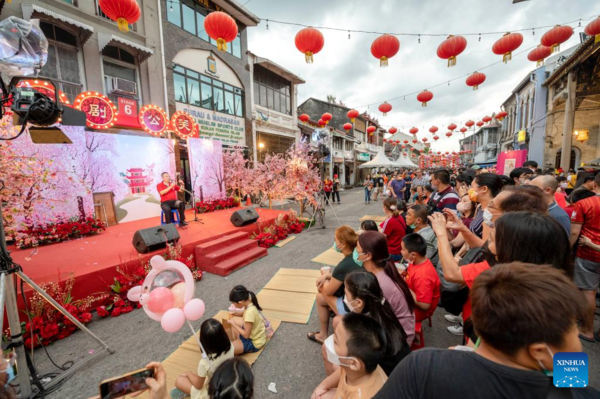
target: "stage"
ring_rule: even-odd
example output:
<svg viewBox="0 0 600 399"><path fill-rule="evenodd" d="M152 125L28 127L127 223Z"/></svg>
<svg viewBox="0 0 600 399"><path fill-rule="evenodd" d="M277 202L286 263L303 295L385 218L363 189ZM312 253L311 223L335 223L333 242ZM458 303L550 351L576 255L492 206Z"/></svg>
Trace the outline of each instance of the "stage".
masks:
<svg viewBox="0 0 600 399"><path fill-rule="evenodd" d="M160 221L157 217L119 224L109 227L100 234L70 241L22 250L17 249L13 246L9 248L13 260L22 266L24 272L38 284L65 281L72 272L76 279L72 294L74 299L79 299L91 294L106 291L118 274L116 268L121 265L140 266L140 260L147 260L153 255L165 253L166 249L159 250L148 254L138 254L132 244L133 235L138 230L159 225ZM262 227L272 224L282 211L256 208L260 217L257 223L238 228L229 221L233 212L243 208L233 208L198 215L204 224L192 221L194 217L192 209L186 212L186 220L190 224L185 228L178 228L183 255L187 257L193 254L198 244L236 233L245 232L249 235Z"/></svg>

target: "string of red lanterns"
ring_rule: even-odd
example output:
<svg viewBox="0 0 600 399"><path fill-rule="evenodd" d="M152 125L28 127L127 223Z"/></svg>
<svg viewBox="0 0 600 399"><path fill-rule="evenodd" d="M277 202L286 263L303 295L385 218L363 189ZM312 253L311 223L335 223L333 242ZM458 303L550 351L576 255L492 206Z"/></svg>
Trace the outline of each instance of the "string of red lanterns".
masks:
<svg viewBox="0 0 600 399"><path fill-rule="evenodd" d="M417 100L422 103L422 107L426 107L428 102L432 100L433 98L433 94L432 92L427 90L423 90L422 92L417 95Z"/></svg>
<svg viewBox="0 0 600 399"><path fill-rule="evenodd" d="M321 51L324 46L324 38L321 32L313 27L308 27L301 30L296 34L295 39L295 44L298 50L304 54L306 63L313 63L313 55Z"/></svg>
<svg viewBox="0 0 600 399"><path fill-rule="evenodd" d="M511 33L507 33L501 38L495 42L492 48L492 53L503 56L503 62L506 63L512 59L512 52L519 48L523 42L524 39L522 34L518 33Z"/></svg>
<svg viewBox="0 0 600 399"><path fill-rule="evenodd" d="M380 67L388 67L388 60L393 57L397 54L400 48L400 41L396 36L385 34L380 36L374 40L371 46L371 52L374 57L380 60Z"/></svg>

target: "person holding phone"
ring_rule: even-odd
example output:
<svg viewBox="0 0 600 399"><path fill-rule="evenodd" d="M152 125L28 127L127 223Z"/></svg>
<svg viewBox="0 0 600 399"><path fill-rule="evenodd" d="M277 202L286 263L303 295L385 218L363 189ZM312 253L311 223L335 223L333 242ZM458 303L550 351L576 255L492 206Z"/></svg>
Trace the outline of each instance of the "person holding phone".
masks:
<svg viewBox="0 0 600 399"><path fill-rule="evenodd" d="M152 362L147 365L145 369L135 371L123 376L102 381L99 387L100 395L90 399L110 399L122 397L130 393L130 397L134 398L149 390L150 395L150 399L170 399L167 390L166 383L167 385L166 373L161 363L157 362Z"/></svg>
<svg viewBox="0 0 600 399"><path fill-rule="evenodd" d="M161 207L167 224L173 223L171 212L172 209L178 209L180 218L179 226L186 226L185 217L185 202L177 200L177 192L181 190L181 188L184 184L183 180L179 180L179 185L172 181L168 172L164 172L161 174L162 182L158 184L156 188L160 195Z"/></svg>

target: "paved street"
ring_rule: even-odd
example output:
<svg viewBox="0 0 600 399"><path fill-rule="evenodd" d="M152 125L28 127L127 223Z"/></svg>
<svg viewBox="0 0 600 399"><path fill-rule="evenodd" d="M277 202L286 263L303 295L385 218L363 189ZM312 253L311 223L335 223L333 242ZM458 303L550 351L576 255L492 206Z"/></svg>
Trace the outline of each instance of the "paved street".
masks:
<svg viewBox="0 0 600 399"><path fill-rule="evenodd" d="M358 218L366 214L382 214L381 201L364 206L362 189L352 189L342 193L342 204L327 210L327 229L313 229L298 235L296 239L282 248L269 249L269 255L225 278L208 274L196 286L196 296L204 300L207 308L206 315L210 316L229 306L228 293L235 284L243 284L255 292L259 291L270 279L280 267L318 269L319 265L309 262L312 258L332 246L334 230L338 225L334 212L341 223L358 229ZM139 310L113 319L96 320L90 324L91 330L111 345L116 351L115 355L101 354L96 361L80 370L50 397L59 398L85 398L97 394L97 385L101 380L142 367L152 360L162 360L175 350L181 342L190 336L190 332L184 329L176 334L165 333L157 322L150 320L143 311ZM318 318L314 310L309 325L283 323L254 366L256 398L309 398L312 391L324 376L320 347L306 338L307 332L318 330ZM95 347L93 341L80 331L73 336L49 346L48 351L55 362L60 365L70 360L76 361L85 356ZM432 329L424 324L426 346L445 347L461 343L461 338L448 333L445 327L449 325L443 318L443 309L439 309L434 316ZM590 365L589 372L591 386L600 387L600 343L584 343L584 349L589 355ZM35 359L41 373L47 373L56 371L42 350L37 350ZM266 389L270 382L276 383L278 394L271 393ZM596 328L600 327L600 319L596 317Z"/></svg>

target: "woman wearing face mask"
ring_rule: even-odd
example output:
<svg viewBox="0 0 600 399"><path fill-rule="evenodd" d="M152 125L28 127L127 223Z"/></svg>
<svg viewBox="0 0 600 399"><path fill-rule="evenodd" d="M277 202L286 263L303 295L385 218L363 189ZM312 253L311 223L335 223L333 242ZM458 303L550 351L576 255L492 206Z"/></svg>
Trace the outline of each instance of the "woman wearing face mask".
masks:
<svg viewBox="0 0 600 399"><path fill-rule="evenodd" d="M385 235L378 232L367 231L359 236L357 245L353 255L355 262L363 266L365 270L369 271L375 275L383 292L385 298L392 308L396 317L404 329L408 337L414 336L415 320L414 311L415 303L407 284L400 275L388 251L388 245Z"/></svg>
<svg viewBox="0 0 600 399"><path fill-rule="evenodd" d="M362 270L353 272L347 275L344 282L345 288L345 294L344 301L351 312L366 314L379 322L383 329L386 339L387 345L384 358L379 364L387 375L391 374L396 365L406 356L410 353L410 346L415 335L408 337L395 315L389 303L386 302L376 277L371 273ZM327 360L325 345L322 351L327 376L338 368ZM333 323L334 329L341 320L341 316L335 316Z"/></svg>
<svg viewBox="0 0 600 399"><path fill-rule="evenodd" d="M383 210L387 217L387 218L380 226L382 232L387 238L388 246L388 250L393 261L397 262L402 259L401 250L401 245L403 237L406 235L406 223L404 218L400 215L400 211L398 208L398 201L392 197L387 197L383 203Z"/></svg>
<svg viewBox="0 0 600 399"><path fill-rule="evenodd" d="M327 273L323 274L317 279L316 284L318 289L317 300L317 308L321 328L319 332L312 332L308 334L308 339L320 344L327 338L329 325L330 309L337 315L343 315L349 311L344 305L343 301L344 291L344 287L343 283L347 274L353 271L362 269L353 259L353 255L357 242L357 235L351 227L347 226L340 226L335 232L333 248L338 252L344 254L344 259L334 268L332 273Z"/></svg>
<svg viewBox="0 0 600 399"><path fill-rule="evenodd" d="M461 197L461 201L457 205L458 216L460 217L465 227L469 228L476 214L477 210L477 203L472 201L470 195L466 194Z"/></svg>
<svg viewBox="0 0 600 399"><path fill-rule="evenodd" d="M476 277L497 263L506 263L518 261L539 265L551 265L555 268L563 270L569 275L573 275L570 259L570 248L568 240L561 226L551 216L529 212L510 212L501 216L495 223L495 228L491 229L490 240L483 246L485 261L466 265L460 267L453 255L449 244L446 227L446 220L442 214L436 214L429 216L438 239L438 251L444 277L447 281L467 285L470 289ZM463 308L463 319L466 320L471 314L470 302L468 300Z"/></svg>

